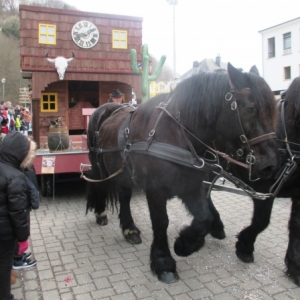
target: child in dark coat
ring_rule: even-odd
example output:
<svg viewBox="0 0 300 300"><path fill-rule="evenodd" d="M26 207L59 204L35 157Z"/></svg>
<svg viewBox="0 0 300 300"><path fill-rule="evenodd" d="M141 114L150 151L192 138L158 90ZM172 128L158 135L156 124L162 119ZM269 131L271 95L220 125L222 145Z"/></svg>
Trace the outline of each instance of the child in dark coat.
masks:
<svg viewBox="0 0 300 300"><path fill-rule="evenodd" d="M29 191L26 176L22 170L27 168L31 165L35 155L36 144L18 131L14 131L7 134L2 143L0 151L0 241L0 300L5 299L9 299L13 300L14 298L11 294L11 272L14 249L16 241L25 244L30 234L29 216L29 212L31 205L28 195Z"/></svg>

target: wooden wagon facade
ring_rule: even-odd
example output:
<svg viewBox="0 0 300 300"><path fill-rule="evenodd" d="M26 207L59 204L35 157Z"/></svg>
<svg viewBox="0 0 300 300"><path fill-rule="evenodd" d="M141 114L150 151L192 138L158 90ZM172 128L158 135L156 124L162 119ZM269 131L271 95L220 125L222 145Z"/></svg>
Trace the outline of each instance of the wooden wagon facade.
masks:
<svg viewBox="0 0 300 300"><path fill-rule="evenodd" d="M30 79L32 92L31 98L33 115L32 124L34 138L39 148L43 148L46 144L50 121L60 117L69 130L70 140L76 141L76 137L80 138L86 128L86 117L82 113L82 108L95 108L102 104L106 103L113 89L121 89L126 103L132 100L132 90L136 92L137 99L141 99L141 77L133 72L131 68L130 49L136 49L138 61L141 61L142 41L142 18L98 13L20 5L20 60L22 77ZM59 56L69 59L74 56L73 60L69 62L62 81L59 77L54 64L48 61L46 55L51 59L55 59ZM80 31L83 25L87 23L85 31Z"/></svg>

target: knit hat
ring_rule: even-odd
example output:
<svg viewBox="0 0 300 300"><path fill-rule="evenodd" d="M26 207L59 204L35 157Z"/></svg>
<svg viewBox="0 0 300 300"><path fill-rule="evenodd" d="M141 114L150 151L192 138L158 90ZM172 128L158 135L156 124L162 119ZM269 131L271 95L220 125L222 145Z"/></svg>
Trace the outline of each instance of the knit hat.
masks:
<svg viewBox="0 0 300 300"><path fill-rule="evenodd" d="M17 131L12 131L7 134L2 143L2 145L0 151L0 159L1 161L17 167L19 167L27 155L30 149L30 142L26 136L21 133Z"/></svg>

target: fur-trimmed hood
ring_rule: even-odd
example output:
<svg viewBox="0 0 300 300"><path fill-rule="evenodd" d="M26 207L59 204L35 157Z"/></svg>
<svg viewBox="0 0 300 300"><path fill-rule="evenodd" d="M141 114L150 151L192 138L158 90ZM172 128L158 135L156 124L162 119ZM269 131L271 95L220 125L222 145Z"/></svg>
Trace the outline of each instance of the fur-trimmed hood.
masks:
<svg viewBox="0 0 300 300"><path fill-rule="evenodd" d="M0 161L6 164L8 164L18 168L26 169L31 165L33 160L35 156L36 147L36 143L28 138L28 137L17 131L14 131L7 134L2 143L0 151Z"/></svg>

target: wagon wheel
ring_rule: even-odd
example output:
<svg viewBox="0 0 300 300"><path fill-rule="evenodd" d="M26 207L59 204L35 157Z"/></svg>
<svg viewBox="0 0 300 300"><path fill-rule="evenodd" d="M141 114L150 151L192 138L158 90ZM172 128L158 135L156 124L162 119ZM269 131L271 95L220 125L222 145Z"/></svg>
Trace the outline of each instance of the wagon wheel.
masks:
<svg viewBox="0 0 300 300"><path fill-rule="evenodd" d="M41 175L41 186L42 196L49 197L51 197L53 194L53 175L51 174Z"/></svg>

